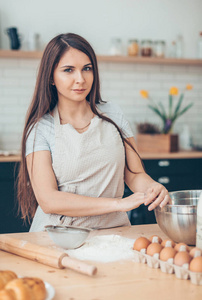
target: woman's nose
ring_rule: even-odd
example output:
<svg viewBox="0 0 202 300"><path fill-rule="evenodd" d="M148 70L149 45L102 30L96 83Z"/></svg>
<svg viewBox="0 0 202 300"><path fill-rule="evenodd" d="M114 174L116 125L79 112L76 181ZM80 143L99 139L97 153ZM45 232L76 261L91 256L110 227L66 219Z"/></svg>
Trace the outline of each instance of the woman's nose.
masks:
<svg viewBox="0 0 202 300"><path fill-rule="evenodd" d="M81 83L85 81L84 77L82 73L83 72L78 71L77 73L76 71L76 82Z"/></svg>

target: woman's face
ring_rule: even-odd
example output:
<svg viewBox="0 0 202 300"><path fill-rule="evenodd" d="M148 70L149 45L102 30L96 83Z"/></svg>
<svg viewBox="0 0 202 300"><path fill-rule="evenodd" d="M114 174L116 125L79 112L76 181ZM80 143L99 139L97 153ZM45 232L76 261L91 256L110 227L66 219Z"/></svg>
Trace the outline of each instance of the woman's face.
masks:
<svg viewBox="0 0 202 300"><path fill-rule="evenodd" d="M53 73L53 83L57 89L58 97L58 101L67 101L80 102L87 99L85 98L89 93L92 87L93 81L94 79L92 63L91 62L87 55L80 51L71 47L61 58Z"/></svg>

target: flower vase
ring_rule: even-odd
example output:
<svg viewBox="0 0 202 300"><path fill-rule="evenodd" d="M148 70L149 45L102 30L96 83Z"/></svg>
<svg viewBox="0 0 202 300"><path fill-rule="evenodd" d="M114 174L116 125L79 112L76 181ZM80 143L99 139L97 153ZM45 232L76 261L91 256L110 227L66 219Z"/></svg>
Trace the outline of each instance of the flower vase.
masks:
<svg viewBox="0 0 202 300"><path fill-rule="evenodd" d="M179 144L178 139L179 141L178 134L137 134L136 138L137 146L139 152L156 153L162 153L177 152L179 147L178 144Z"/></svg>

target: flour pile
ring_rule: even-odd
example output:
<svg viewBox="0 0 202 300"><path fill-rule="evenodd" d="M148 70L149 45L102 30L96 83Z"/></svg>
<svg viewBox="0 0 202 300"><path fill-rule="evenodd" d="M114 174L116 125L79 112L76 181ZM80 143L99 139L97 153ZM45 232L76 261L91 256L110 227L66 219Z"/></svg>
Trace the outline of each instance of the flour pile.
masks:
<svg viewBox="0 0 202 300"><path fill-rule="evenodd" d="M116 235L103 235L99 236L95 236L90 239L86 241L84 245L77 249L64 251L70 256L81 260L85 260L101 262L111 262L121 260L130 260L134 258L134 253L133 248L134 240Z"/></svg>

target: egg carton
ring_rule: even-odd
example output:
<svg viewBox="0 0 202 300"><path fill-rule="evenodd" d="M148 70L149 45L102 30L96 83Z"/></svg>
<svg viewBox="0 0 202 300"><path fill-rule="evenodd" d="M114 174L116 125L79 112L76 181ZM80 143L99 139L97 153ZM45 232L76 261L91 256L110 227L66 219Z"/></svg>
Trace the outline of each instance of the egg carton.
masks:
<svg viewBox="0 0 202 300"><path fill-rule="evenodd" d="M162 272L169 274L175 274L176 278L180 279L184 279L186 280L190 279L191 282L196 285L202 285L202 271L201 273L195 272L190 271L188 268L188 264L185 264L181 267L174 264L172 259L167 261L166 262L159 259L159 254L154 254L154 256L149 256L151 255L146 254L146 249L142 249L140 252L135 250L134 251L134 260L135 262L147 264L150 267L155 269L160 268Z"/></svg>

